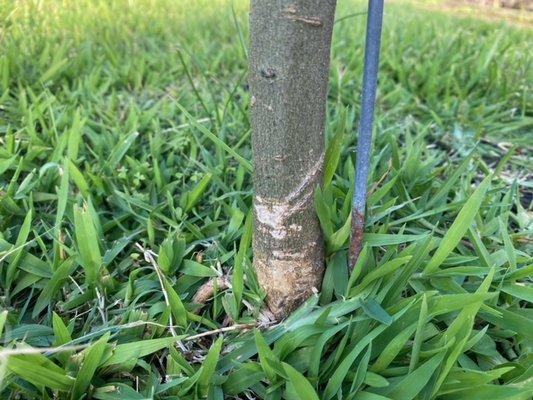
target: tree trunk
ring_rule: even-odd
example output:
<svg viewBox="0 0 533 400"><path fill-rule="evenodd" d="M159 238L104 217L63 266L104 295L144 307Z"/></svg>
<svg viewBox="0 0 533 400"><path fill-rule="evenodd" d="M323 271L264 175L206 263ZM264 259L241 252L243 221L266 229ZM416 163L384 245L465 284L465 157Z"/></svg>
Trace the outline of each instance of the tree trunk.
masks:
<svg viewBox="0 0 533 400"><path fill-rule="evenodd" d="M324 163L325 123L331 39L336 0L252 0L250 24L251 28L250 75L254 173L254 264L260 283L266 292L268 306L276 317L283 318L310 296L315 288L319 290L324 270L324 244L313 202L314 189L321 183Z"/></svg>

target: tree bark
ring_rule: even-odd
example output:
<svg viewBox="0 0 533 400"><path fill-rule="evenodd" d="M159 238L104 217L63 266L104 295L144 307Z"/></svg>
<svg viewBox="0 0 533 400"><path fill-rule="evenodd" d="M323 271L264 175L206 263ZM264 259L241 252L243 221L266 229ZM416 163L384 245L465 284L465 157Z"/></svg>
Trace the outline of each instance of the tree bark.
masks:
<svg viewBox="0 0 533 400"><path fill-rule="evenodd" d="M324 271L324 243L313 202L314 189L321 183L323 172L325 137L325 124L331 40L336 0L252 0L250 21L251 33L250 67L251 109L253 137L254 185L254 264L260 283L267 294L267 304L277 318L283 318L312 294L314 288L319 289Z"/></svg>

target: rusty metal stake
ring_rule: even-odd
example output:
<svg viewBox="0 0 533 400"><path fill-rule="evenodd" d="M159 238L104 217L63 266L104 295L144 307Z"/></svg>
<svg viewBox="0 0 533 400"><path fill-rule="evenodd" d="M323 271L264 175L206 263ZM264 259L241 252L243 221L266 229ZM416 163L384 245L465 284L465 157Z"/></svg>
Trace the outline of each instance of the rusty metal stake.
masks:
<svg viewBox="0 0 533 400"><path fill-rule="evenodd" d="M356 167L355 188L352 209L352 221L349 254L349 269L353 269L361 251L365 224L365 209L367 194L367 184L369 172L372 141L372 133L376 93L378 73L383 13L383 0L369 0L365 45L365 54L363 84L361 107L361 114L359 126L359 134L356 157Z"/></svg>

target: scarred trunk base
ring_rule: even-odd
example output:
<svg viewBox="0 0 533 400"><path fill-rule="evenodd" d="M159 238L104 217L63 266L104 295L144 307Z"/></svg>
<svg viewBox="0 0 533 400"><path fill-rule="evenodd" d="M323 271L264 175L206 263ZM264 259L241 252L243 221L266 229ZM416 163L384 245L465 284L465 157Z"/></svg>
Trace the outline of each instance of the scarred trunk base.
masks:
<svg viewBox="0 0 533 400"><path fill-rule="evenodd" d="M277 319L281 319L287 316L312 295L319 290L323 275L323 264L315 260L321 260L322 247L316 244L309 246L305 252L296 255L281 253L273 254L269 256L261 253L254 253L254 264L260 284L267 294L267 305Z"/></svg>
<svg viewBox="0 0 533 400"><path fill-rule="evenodd" d="M267 304L277 319L285 317L318 289L322 280L324 268L323 240L313 201L314 190L321 183L324 158L324 137L331 37L335 12L335 0L252 0L250 24L250 74L252 138L254 173L254 263L260 284L267 294Z"/></svg>
<svg viewBox="0 0 533 400"><path fill-rule="evenodd" d="M255 232L253 243L254 255L254 264L260 284L267 294L267 304L273 314L279 319L284 318L320 288L324 270L324 250L323 239L313 205L313 193L320 180L323 157L321 157L314 167L292 193L282 201L273 199L268 199L258 196L254 197L254 210Z"/></svg>

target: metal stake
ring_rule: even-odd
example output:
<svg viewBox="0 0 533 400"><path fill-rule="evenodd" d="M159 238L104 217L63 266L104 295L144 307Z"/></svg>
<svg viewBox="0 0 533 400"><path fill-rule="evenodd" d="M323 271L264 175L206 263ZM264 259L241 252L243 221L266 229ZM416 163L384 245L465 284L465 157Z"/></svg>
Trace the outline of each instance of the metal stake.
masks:
<svg viewBox="0 0 533 400"><path fill-rule="evenodd" d="M350 271L354 266L361 252L365 220L365 209L367 194L367 184L369 171L372 142L372 133L378 73L384 0L369 0L365 45L365 54L363 84L359 130L359 134L356 157L356 167L355 188L352 209L352 220L349 256L349 265Z"/></svg>

